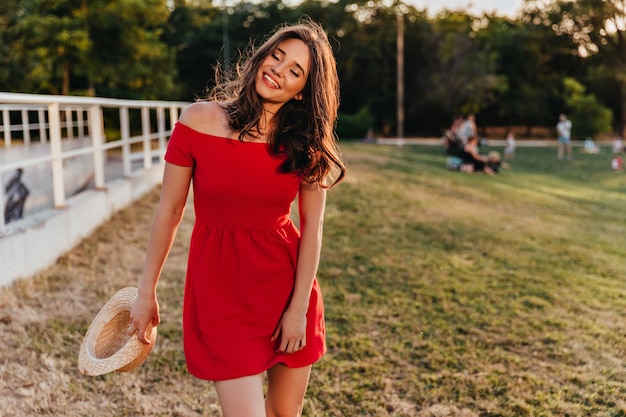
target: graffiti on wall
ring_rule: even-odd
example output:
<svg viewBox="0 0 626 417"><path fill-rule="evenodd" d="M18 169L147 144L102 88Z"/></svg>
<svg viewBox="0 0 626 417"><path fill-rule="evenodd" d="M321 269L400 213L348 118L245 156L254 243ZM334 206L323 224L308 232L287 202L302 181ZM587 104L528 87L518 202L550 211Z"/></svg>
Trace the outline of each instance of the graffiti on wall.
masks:
<svg viewBox="0 0 626 417"><path fill-rule="evenodd" d="M5 187L5 198L6 204L4 213L5 223L9 223L16 220L22 219L24 206L27 198L30 193L27 187L22 181L23 170L19 167L10 179Z"/></svg>

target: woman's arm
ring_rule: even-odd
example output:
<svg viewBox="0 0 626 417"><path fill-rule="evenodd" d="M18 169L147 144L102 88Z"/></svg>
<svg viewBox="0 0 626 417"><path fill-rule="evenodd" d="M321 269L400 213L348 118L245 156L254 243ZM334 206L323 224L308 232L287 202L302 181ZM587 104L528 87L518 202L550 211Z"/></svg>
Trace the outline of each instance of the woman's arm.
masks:
<svg viewBox="0 0 626 417"><path fill-rule="evenodd" d="M156 326L160 322L159 309L156 294L156 288L161 272L174 240L177 229L183 216L188 194L192 171L192 167L184 167L166 163L164 173L160 199L153 223L146 254L142 276L139 283L138 298L131 310L131 317L130 332L138 331L138 339L144 343L150 343L145 334L146 328L149 322Z"/></svg>
<svg viewBox="0 0 626 417"><path fill-rule="evenodd" d="M466 152L467 152L472 155L473 158L478 161L487 162L488 159L487 156L483 155L480 154L477 147L473 145L466 145Z"/></svg>
<svg viewBox="0 0 626 417"><path fill-rule="evenodd" d="M313 281L316 275L320 258L323 230L323 220L326 197L326 190L317 184L303 183L300 188L298 197L301 235L298 252L294 289L291 301L273 335L273 341L282 333L281 340L278 351L284 353L292 353L301 349L306 345L306 318Z"/></svg>

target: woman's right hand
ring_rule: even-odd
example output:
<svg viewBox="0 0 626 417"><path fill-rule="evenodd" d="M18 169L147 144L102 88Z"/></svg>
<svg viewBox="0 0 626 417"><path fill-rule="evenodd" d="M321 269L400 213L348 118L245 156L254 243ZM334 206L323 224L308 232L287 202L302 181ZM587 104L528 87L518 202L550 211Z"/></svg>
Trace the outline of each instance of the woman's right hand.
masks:
<svg viewBox="0 0 626 417"><path fill-rule="evenodd" d="M149 344L151 343L146 331L149 323L152 323L153 326L157 326L160 322L159 306L155 295L148 297L139 295L131 309L130 316L130 323L128 333L132 335L137 331L137 336L140 341L145 344Z"/></svg>

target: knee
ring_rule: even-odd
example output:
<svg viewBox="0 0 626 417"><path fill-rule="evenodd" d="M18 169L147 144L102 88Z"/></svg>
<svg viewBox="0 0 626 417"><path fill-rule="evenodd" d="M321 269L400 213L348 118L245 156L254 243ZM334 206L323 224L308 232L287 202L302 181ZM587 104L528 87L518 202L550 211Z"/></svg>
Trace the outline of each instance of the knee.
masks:
<svg viewBox="0 0 626 417"><path fill-rule="evenodd" d="M287 405L289 404L274 405L266 404L266 409L267 417L301 417L302 413L302 405Z"/></svg>

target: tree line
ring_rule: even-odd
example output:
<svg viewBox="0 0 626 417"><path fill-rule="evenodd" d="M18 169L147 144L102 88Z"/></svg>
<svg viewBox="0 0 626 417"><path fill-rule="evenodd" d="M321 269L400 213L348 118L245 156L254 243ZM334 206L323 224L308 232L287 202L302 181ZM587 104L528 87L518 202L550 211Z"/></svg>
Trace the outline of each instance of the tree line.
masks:
<svg viewBox="0 0 626 417"><path fill-rule="evenodd" d="M398 15L404 20L404 92L405 132L409 135L439 135L458 114L474 113L482 126L526 126L528 134L536 126L554 126L559 113L567 113L575 122L573 135L582 138L608 132L623 135L626 107L626 46L623 41L626 17L622 0L525 0L523 10L515 19L492 14L474 15L462 10L445 10L433 17L423 10L398 0L304 0L298 3L269 0L263 2L183 0L4 0L0 5L0 91L190 101L202 96L212 84L215 63L231 66L252 41L259 41L280 23L293 23L305 15L322 23L333 42L340 76L342 98L338 130L341 137L363 137L370 127L380 135L392 135L396 128L397 74L396 34Z"/></svg>

